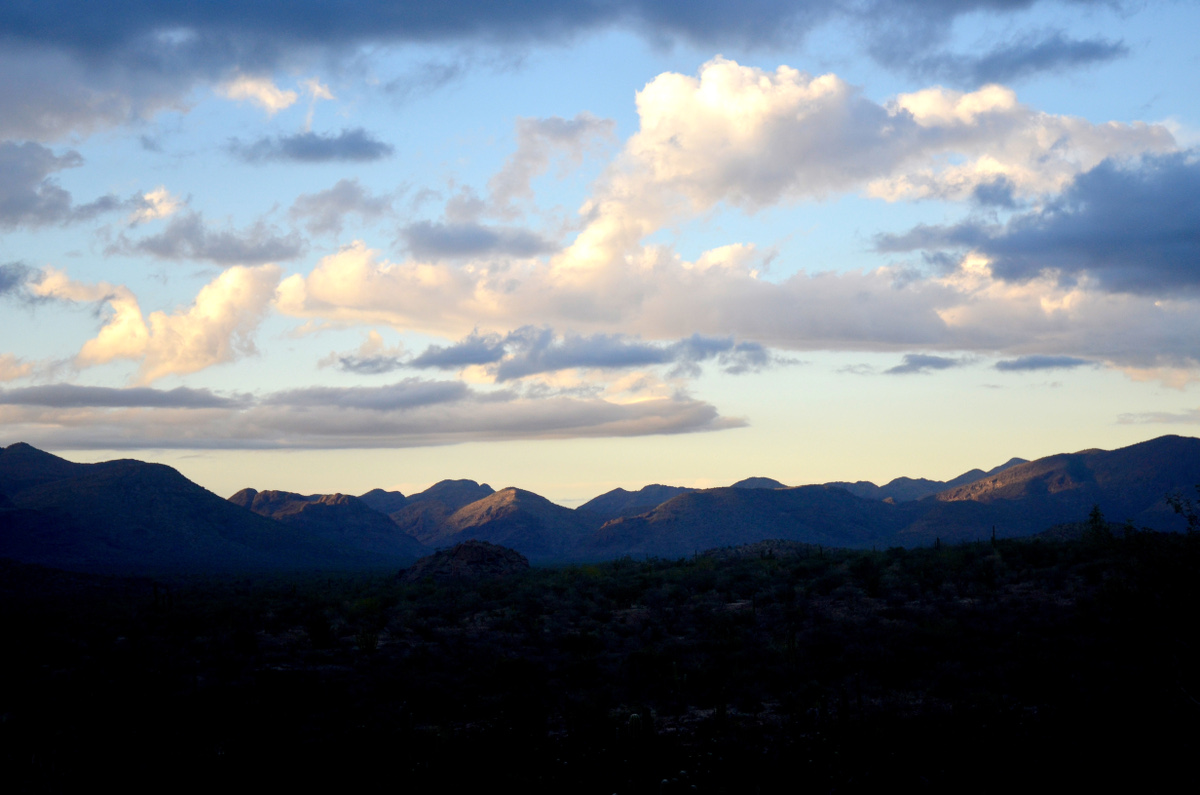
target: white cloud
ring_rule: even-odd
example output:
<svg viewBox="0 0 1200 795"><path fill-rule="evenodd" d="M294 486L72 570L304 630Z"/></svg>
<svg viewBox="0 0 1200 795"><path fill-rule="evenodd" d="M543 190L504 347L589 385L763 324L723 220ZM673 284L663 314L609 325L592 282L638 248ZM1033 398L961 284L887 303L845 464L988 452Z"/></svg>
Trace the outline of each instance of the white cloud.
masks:
<svg viewBox="0 0 1200 795"><path fill-rule="evenodd" d="M311 131L312 123L315 112L316 104L318 100L326 100L333 101L335 98L329 87L319 82L316 78L311 78L303 82L304 87L310 95L309 107L306 116L304 128L305 133Z"/></svg>
<svg viewBox="0 0 1200 795"><path fill-rule="evenodd" d="M279 89L269 77L240 75L239 76L219 86L216 91L224 96L235 101L249 101L259 106L266 111L268 115L273 115L293 105L299 99L296 91Z"/></svg>
<svg viewBox="0 0 1200 795"><path fill-rule="evenodd" d="M49 269L29 289L36 296L76 302L106 302L109 313L108 318L96 337L84 344L76 358L77 366L89 367L124 358L141 362L133 382L141 386L171 374L188 374L254 352L253 333L267 312L282 270L273 264L255 267L231 267L201 289L192 305L169 314L157 310L145 318L136 298L128 288L105 283L87 284L73 281L62 271Z"/></svg>
<svg viewBox="0 0 1200 795"><path fill-rule="evenodd" d="M788 350L969 351L989 354L1078 356L1127 367L1195 366L1200 357L1200 314L1143 297L1103 295L1085 276L1069 286L1044 277L1017 284L995 279L989 261L974 255L947 277L929 277L894 268L836 273L799 272L780 283L758 278L763 256L747 243L720 246L688 262L668 247L644 245L645 238L665 225L702 214L723 201L753 210L783 201L857 190L894 199L938 195L962 197L1002 173L1020 194L1051 192L1101 157L1172 147L1170 133L1163 126L1104 124L1040 113L1023 106L1008 89L991 86L967 94L934 88L878 105L832 74L815 78L786 67L768 73L719 58L705 65L697 77L662 74L637 95L641 127L604 175L581 212L587 223L572 244L548 258L477 257L454 266L417 260L390 263L359 241L325 258L307 275L294 274L281 284L276 307L286 315L347 325L372 324L461 338L475 330L505 332L533 323L575 333L620 332L656 340L680 339L695 333L748 340Z"/></svg>
<svg viewBox="0 0 1200 795"><path fill-rule="evenodd" d="M167 217L175 213L181 205L179 199L171 194L163 185L142 195L142 206L129 216L127 222L131 225Z"/></svg>
<svg viewBox="0 0 1200 795"><path fill-rule="evenodd" d="M15 380L21 378L27 377L33 373L33 363L26 362L12 354L0 354L0 382Z"/></svg>

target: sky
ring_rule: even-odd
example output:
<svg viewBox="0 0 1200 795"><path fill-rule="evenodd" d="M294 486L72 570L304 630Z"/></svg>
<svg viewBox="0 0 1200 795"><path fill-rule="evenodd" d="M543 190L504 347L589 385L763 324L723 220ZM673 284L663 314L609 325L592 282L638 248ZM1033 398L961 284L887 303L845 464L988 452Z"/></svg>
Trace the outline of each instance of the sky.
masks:
<svg viewBox="0 0 1200 795"><path fill-rule="evenodd" d="M166 463L224 497L244 487L358 494L377 487L412 493L446 477L526 488L570 507L615 487L726 485L747 476L771 476L789 485L903 476L948 479L974 467L1200 431L1200 51L1200 5L1183 2L987 0L754 0L738 4L649 0L477 2L207 2L45 0L0 6L0 444L23 441L78 461L131 458Z"/></svg>

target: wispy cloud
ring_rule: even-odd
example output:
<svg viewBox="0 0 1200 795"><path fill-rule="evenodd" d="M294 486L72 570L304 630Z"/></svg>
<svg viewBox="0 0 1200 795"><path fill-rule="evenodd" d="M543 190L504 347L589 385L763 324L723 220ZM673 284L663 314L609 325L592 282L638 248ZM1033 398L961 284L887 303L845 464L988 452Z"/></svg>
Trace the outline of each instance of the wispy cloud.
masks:
<svg viewBox="0 0 1200 795"><path fill-rule="evenodd" d="M884 371L885 374L896 375L925 373L958 367L963 365L963 361L959 359L923 354L905 354L903 358L903 362Z"/></svg>
<svg viewBox="0 0 1200 795"><path fill-rule="evenodd" d="M245 162L254 163L277 161L308 163L341 162L372 162L390 157L395 151L392 145L376 138L362 128L343 129L339 134L323 134L306 131L295 134L265 137L249 143L233 140L229 146L230 151Z"/></svg>
<svg viewBox="0 0 1200 795"><path fill-rule="evenodd" d="M1055 369L1066 369L1078 367L1095 363L1089 360L1071 356L1027 355L1008 360L998 361L995 365L995 369L1009 372L1032 371Z"/></svg>
<svg viewBox="0 0 1200 795"><path fill-rule="evenodd" d="M284 261L296 258L305 251L305 242L296 232L282 234L261 221L243 229L214 227L207 222L201 212L188 210L174 215L161 232L135 239L123 233L105 249L105 254L146 255L169 261L199 260L225 266Z"/></svg>
<svg viewBox="0 0 1200 795"><path fill-rule="evenodd" d="M244 395L232 397L221 396L209 390L180 387L170 390L160 390L146 387L116 388L89 386L60 383L5 390L0 389L0 405L35 406L54 408L153 408L218 409L241 408L250 405L251 399Z"/></svg>

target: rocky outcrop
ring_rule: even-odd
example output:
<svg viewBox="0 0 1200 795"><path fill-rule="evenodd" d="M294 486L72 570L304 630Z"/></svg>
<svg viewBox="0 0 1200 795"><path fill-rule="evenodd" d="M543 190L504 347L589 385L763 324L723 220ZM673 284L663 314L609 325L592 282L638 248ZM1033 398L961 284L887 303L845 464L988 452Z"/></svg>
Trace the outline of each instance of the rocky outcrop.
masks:
<svg viewBox="0 0 1200 795"><path fill-rule="evenodd" d="M530 568L529 562L524 556L512 549L487 542L473 540L464 542L421 559L402 572L400 577L403 582L415 582L430 578L436 581L485 579L508 576L521 573Z"/></svg>

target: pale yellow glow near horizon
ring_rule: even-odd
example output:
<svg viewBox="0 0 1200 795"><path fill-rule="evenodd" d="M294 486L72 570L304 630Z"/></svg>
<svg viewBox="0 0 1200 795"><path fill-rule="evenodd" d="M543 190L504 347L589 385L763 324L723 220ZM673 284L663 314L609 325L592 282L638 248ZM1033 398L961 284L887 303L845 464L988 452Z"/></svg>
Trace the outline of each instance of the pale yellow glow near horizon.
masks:
<svg viewBox="0 0 1200 795"><path fill-rule="evenodd" d="M947 480L973 468L990 469L1016 456L1028 459L1091 448L1114 449L1167 434L1196 435L1195 424L1122 424L1116 420L1122 413L1176 412L1195 403L1189 391L1133 380L1116 371L1091 368L1011 375L980 365L922 375L888 376L877 374L895 355L813 355L811 364L740 377L753 382L708 375L696 382L693 394L714 403L725 417L746 417L749 427L706 433L624 438L476 442L436 447L354 450L225 450L51 451L77 462L132 458L168 464L224 498L245 487L299 492L360 494L377 487L412 494L442 479L467 478L501 488L514 485L572 507L614 488L636 489L652 483L696 487L724 486L750 476L768 476L790 485L866 479L881 485L898 476ZM864 361L876 368L876 375L853 375L834 370L831 362Z"/></svg>

